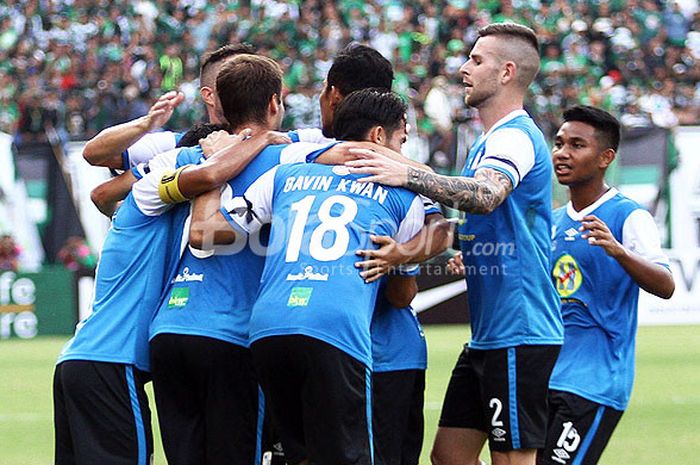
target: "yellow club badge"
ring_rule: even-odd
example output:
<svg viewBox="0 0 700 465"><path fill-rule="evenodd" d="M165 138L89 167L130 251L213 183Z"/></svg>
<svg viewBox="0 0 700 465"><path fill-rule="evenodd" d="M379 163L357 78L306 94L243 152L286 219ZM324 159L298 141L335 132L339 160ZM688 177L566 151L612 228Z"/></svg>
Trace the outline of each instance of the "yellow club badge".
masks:
<svg viewBox="0 0 700 465"><path fill-rule="evenodd" d="M583 279L579 265L571 255L565 254L558 259L554 266L552 273L555 280L555 285L558 292L561 297L568 297L575 293L580 287Z"/></svg>

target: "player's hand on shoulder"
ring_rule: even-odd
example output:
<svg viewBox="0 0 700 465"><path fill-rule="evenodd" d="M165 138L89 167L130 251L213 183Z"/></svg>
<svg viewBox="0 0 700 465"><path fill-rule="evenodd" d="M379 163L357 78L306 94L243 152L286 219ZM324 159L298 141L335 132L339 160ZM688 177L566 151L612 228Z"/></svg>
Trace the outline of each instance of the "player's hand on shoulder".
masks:
<svg viewBox="0 0 700 465"><path fill-rule="evenodd" d="M290 144L293 142L290 138L287 133L276 131L266 131L264 134L268 145Z"/></svg>
<svg viewBox="0 0 700 465"><path fill-rule="evenodd" d="M622 244L615 238L606 223L594 215L587 215L582 220L582 225L578 230L584 233L581 237L587 239L588 243L594 246L602 247L609 256L614 257L618 257L625 254L626 250Z"/></svg>
<svg viewBox="0 0 700 465"><path fill-rule="evenodd" d="M205 158L209 158L215 153L226 148L239 143L250 135L250 130L247 129L236 135L231 134L224 130L220 130L212 132L205 139L200 139L199 144L201 147Z"/></svg>
<svg viewBox="0 0 700 465"><path fill-rule="evenodd" d="M146 118L148 125L148 132L159 128L166 124L172 115L175 109L184 99L184 94L176 91L170 91L162 96L152 105L147 114Z"/></svg>
<svg viewBox="0 0 700 465"><path fill-rule="evenodd" d="M389 186L403 186L407 184L409 168L406 164L389 157L373 150L365 149L349 149L357 158L345 163L351 173L358 174L367 174L369 176L358 179L359 182L374 182L383 184Z"/></svg>
<svg viewBox="0 0 700 465"><path fill-rule="evenodd" d="M448 270L452 275L465 275L465 269L463 261L463 256L461 251L457 251L453 257L449 259L447 264Z"/></svg>

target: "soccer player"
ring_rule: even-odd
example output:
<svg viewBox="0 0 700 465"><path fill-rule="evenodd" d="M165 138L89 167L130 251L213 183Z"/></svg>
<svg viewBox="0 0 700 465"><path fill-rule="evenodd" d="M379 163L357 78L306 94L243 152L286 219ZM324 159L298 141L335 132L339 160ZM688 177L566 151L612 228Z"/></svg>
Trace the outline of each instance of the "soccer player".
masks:
<svg viewBox="0 0 700 465"><path fill-rule="evenodd" d="M256 367L289 463L300 463L306 459L313 463L372 463L370 367L372 363L370 325L378 284L367 284L356 272L354 250L367 244L371 232L397 237L401 243L414 236L423 225L424 207L420 198L405 191L370 184L358 192L357 176L349 175L345 167L314 164L297 164L275 167L259 179L240 197L232 199L210 218L210 226L219 231L229 223L240 234L250 233L271 220L270 244L277 247L276 253L267 255L258 296L251 315L250 340ZM368 90L347 117L355 116L353 130L367 140L399 147L405 135L405 104L395 94ZM368 112L374 115L373 119L358 117Z"/></svg>
<svg viewBox="0 0 700 465"><path fill-rule="evenodd" d="M250 313L254 303L263 266L266 241L260 236L242 237L238 242L203 253L205 239L201 230L197 228L198 217L193 213L190 246L185 249L174 277L151 325L151 351L154 388L165 452L170 464L246 465L260 462L260 432L264 408L253 369L248 340ZM282 86L282 71L274 61L266 57L242 54L230 59L221 67L216 83L224 117L234 132L249 130L256 134L279 128L284 109L281 98ZM231 199L234 193L241 194L261 175L278 163L305 162L311 144L269 145L242 172L214 191L217 198ZM197 147L190 150L197 159L203 151Z"/></svg>
<svg viewBox="0 0 700 465"><path fill-rule="evenodd" d="M427 347L422 329L410 305L417 292L416 276L420 270L416 267L400 267L390 276L382 279L371 323L372 349L372 381L373 433L378 461L387 465L418 464L423 440L423 412ZM396 152L400 151L406 135L385 141L367 134L367 122L376 118L375 113L381 113L381 103L387 101L399 106L400 102L390 102L393 95L381 96L373 89L354 92L345 97L334 112L333 134L341 140L348 141L373 140ZM432 238L433 244L420 247L432 256L444 251L450 241L449 235L440 231ZM426 225L442 217L434 204L428 200L425 210L426 219ZM412 260L421 258L408 253Z"/></svg>
<svg viewBox="0 0 700 465"><path fill-rule="evenodd" d="M565 329L564 343L550 380L548 433L545 447L540 452L537 463L556 465L593 465L597 463L629 401L633 383L637 305L640 288L661 298L670 298L675 288L652 216L636 203L605 183L605 172L615 157L620 137L620 124L613 116L602 110L588 106L574 106L563 113L564 122L557 133L552 154L555 173L559 182L569 187L570 203L554 212L553 253L552 275L561 300Z"/></svg>
<svg viewBox="0 0 700 465"><path fill-rule="evenodd" d="M105 129L88 141L83 151L84 158L92 165L125 170L149 160L158 154L173 149L183 134L169 131L151 132L160 128L168 121L176 107L183 101L184 97L182 93L171 91L160 97L145 116L128 122ZM200 95L204 104L209 122L220 125L225 122L216 94L216 77L222 65L231 58L239 54L254 54L255 50L250 44L228 44L206 54L202 57L200 71Z"/></svg>
<svg viewBox="0 0 700 465"><path fill-rule="evenodd" d="M63 348L55 370L54 385L55 464L70 464L119 463L145 465L149 462L152 451L152 437L149 406L143 386L148 379L148 327L171 272L177 263L185 217L189 209L181 206L170 208L176 200L207 191L241 171L243 164L260 151L262 138L241 143L242 137L231 141L233 147L240 142L243 149L232 158L226 150L216 154L208 162L194 168L178 157L178 149L151 159L147 166L140 165L123 176L139 179L114 216L103 247L96 277L95 292L91 315L79 323L75 335ZM108 182L124 188L122 179L116 178Z"/></svg>
<svg viewBox="0 0 700 465"><path fill-rule="evenodd" d="M362 154L363 159L347 162L354 172L371 174L362 181L405 187L465 212L466 216L458 232L467 267L467 280L472 333L471 343L461 353L448 386L431 460L437 464L477 464L480 452L488 437L493 464L534 464L537 449L543 447L546 434L548 381L563 340L563 328L557 295L549 276L551 245L551 159L543 135L523 108L524 97L539 68L538 41L532 29L511 23L488 25L482 29L466 63L461 67L467 104L478 109L485 131L471 147L461 177L442 176L398 163L380 154L367 151Z"/></svg>

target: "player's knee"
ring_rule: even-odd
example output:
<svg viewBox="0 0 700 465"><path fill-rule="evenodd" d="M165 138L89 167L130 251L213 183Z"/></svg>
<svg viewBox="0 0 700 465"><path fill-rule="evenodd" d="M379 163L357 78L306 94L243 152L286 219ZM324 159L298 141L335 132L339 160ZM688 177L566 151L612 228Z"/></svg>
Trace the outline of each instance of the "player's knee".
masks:
<svg viewBox="0 0 700 465"><path fill-rule="evenodd" d="M455 451L450 451L443 447L433 447L430 456L430 458L432 465L475 465L479 462L470 462L468 458L463 456L458 457L459 454L455 454Z"/></svg>
<svg viewBox="0 0 700 465"><path fill-rule="evenodd" d="M447 462L443 460L443 453L435 448L432 448L430 456L430 460L432 465L445 465Z"/></svg>

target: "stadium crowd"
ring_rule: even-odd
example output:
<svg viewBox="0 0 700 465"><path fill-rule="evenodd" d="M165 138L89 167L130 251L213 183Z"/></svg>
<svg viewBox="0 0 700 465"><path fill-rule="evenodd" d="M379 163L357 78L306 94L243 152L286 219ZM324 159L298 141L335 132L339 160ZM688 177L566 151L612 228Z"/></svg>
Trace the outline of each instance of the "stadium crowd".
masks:
<svg viewBox="0 0 700 465"><path fill-rule="evenodd" d="M394 90L412 99L416 129L433 151L454 151L453 139L457 123L467 122L471 129L480 130L480 123L463 105L458 68L464 61L480 27L490 22L515 21L534 27L542 43L543 67L531 90L527 106L549 137L556 130L562 108L578 103L595 105L610 110L628 126L692 124L700 122L700 9L694 0L682 2L645 0L532 1L450 0L429 1L359 0L278 2L274 0L233 1L209 3L200 0L68 1L7 0L0 7L0 130L17 135L18 142L44 139L46 127L53 127L64 140L85 140L106 127L143 115L158 96L177 87L187 96L170 125L183 129L202 118L205 110L197 102L199 61L204 52L225 43L246 41L255 44L262 53L278 60L284 69L287 107L286 127L317 127L319 123L318 100L321 83L338 51L350 41L368 42L392 62L395 70Z"/></svg>

